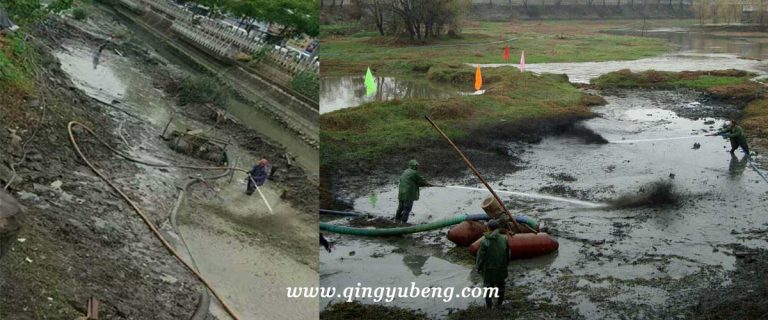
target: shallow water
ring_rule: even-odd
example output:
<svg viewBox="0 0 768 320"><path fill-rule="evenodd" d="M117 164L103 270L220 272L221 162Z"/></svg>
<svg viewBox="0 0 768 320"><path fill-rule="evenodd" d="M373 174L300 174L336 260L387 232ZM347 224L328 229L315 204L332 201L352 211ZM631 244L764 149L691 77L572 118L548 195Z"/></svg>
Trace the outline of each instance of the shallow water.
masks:
<svg viewBox="0 0 768 320"><path fill-rule="evenodd" d="M271 140L283 146L296 157L296 162L304 168L308 175L319 175L318 151L302 141L293 133L274 120L271 115L260 110L256 107L244 102L232 96L224 107L227 111L239 120L241 124L248 128L253 129L267 137ZM173 68L177 68L193 76L206 76L207 74L201 71L198 66L173 50L169 45L148 33L140 27L126 20L121 19L126 27L132 31L132 41L152 48L151 54L161 60L167 61Z"/></svg>
<svg viewBox="0 0 768 320"><path fill-rule="evenodd" d="M610 104L593 109L602 115L583 123L609 141L652 140L632 143L586 144L575 138L559 137L546 138L539 144L510 144L526 164L524 169L490 181L496 189L540 194L545 186L564 186L574 191L578 200L598 202L637 192L645 184L661 180L671 180L682 197L680 207L620 209L594 209L558 201L547 201L501 194L514 213L522 213L536 218L551 230L560 244L559 252L548 257L514 262L510 269L516 286L522 285L535 289L530 298L573 306L581 315L591 318L619 318L623 314L639 318L655 318L654 310L663 308L673 315L696 302L696 297L727 281L727 271L734 270L735 260L728 245L736 243L754 247L768 248L765 238L743 236L742 231L768 227L764 208L768 205L768 187L755 172L746 167L739 153L734 161L726 151L727 142L721 138L700 136L722 125L724 119L702 118L696 120L679 117L675 111L684 107L709 108L708 103L696 104L682 97L672 101L666 100L667 92L623 97L606 97ZM363 285L374 286L395 284L406 285L415 279L424 284L447 278L447 283L469 286L475 283L470 266L452 265L464 271L431 277L414 278L407 272L379 277L375 257L356 260L340 259L345 252L374 248L391 240L332 235L332 240L339 240L338 255L321 254L321 284L325 286L347 286L352 279L367 281ZM412 223L422 223L462 213L481 213L480 204L488 192L441 188L424 188L413 212ZM356 211L387 217L393 217L397 202L396 185L374 190L373 195L355 199L354 206ZM455 301L447 304L401 302L396 300L392 305L423 309L436 318L445 317L449 308L462 307L468 303ZM443 230L426 239L446 251L451 245L445 243ZM550 173L566 173L576 178L576 182L564 182L551 177ZM350 268L361 264L371 264L366 277ZM404 237L404 241L425 242L417 235ZM385 269L406 268L405 261L394 268L392 259ZM697 135L689 139L651 140ZM691 149L694 142L701 143L701 149ZM715 125L704 124L708 120L716 120ZM460 184L450 181L443 184Z"/></svg>
<svg viewBox="0 0 768 320"><path fill-rule="evenodd" d="M762 42L755 38L736 36L720 36L693 31L683 28L664 28L662 29L656 29L646 30L645 36L661 38L678 47L680 51L689 51L701 53L721 53L760 59L768 58L768 44ZM607 33L625 35L643 35L643 32L635 30L616 29L607 31Z"/></svg>
<svg viewBox="0 0 768 320"><path fill-rule="evenodd" d="M738 59L736 55L730 54L710 54L687 52L679 52L650 58L628 61L585 62L575 63L556 63L526 64L525 70L536 73L547 73L566 74L571 82L578 83L589 83L589 80L603 74L624 69L629 69L633 71L641 71L650 70L679 72L680 71L739 69L763 74L768 68L764 62L744 59ZM496 67L517 67L517 64L480 64L481 68ZM476 65L471 62L467 65Z"/></svg>
<svg viewBox="0 0 768 320"><path fill-rule="evenodd" d="M201 219L198 223L178 226L200 271L226 299L243 319L293 319L306 318L317 314L317 301L312 299L286 299L285 287L290 285L307 286L317 282L317 272L308 265L313 263L309 260L299 261L281 248L290 248L286 243L294 237L287 237L275 243L259 243L260 230L254 227L237 223L238 219L271 216L261 197L245 195L244 172L236 172L230 184L225 177L217 183L209 182L197 187L199 192L213 192L218 200L204 205L183 206L178 215L181 221L192 212L198 213L193 218ZM93 56L96 49L75 42L66 44L65 49L55 53L75 85L90 96L114 107L104 106L104 110L116 121L142 127L137 137L129 136L127 127L118 126L115 131L126 136L127 152L130 156L152 162L171 163L183 162L184 157L164 146L157 137L175 112L171 100L163 92L152 87L151 79L132 66L134 62L109 50L103 52L99 63L94 69ZM169 212L169 204L155 196L158 191L174 190L186 180L189 173L173 168L160 170L140 165L141 174L116 180L129 184L137 184L143 197L137 200L145 210L158 213ZM304 224L297 217L298 211L280 199L281 189L277 184L267 183L262 190L273 209L281 229L288 234L314 232L315 228ZM208 134L216 136L218 132L207 126L177 115L171 121L171 129L200 128ZM239 159L238 167L246 167L257 160L246 150L230 145L232 160ZM212 313L221 319L229 318L212 297ZM203 176L216 174L204 171ZM254 304L253 300L265 303ZM120 103L111 104L114 99Z"/></svg>
<svg viewBox="0 0 768 320"><path fill-rule="evenodd" d="M725 37L695 32L679 28L668 28L667 29L647 30L646 36L662 38L677 47L677 52L650 58L628 61L616 61L573 63L556 63L526 64L526 70L538 73L564 73L568 75L571 82L580 83L588 83L590 79L605 73L626 69L634 71L654 70L663 71L684 71L734 69L738 69L760 73L768 72L768 65L764 62L740 58L744 57L763 59L768 57L768 47L765 43L744 37ZM639 30L611 30L607 33L633 35L642 35ZM515 64L485 64L480 67L518 66Z"/></svg>
<svg viewBox="0 0 768 320"><path fill-rule="evenodd" d="M366 96L366 91L364 83L364 77L360 76L347 76L345 77L323 77L321 81L320 108L320 113L326 113L345 108L358 106L364 103L374 101L385 101L413 97L421 97L436 98L447 97L457 95L456 91L446 87L436 85L426 80L405 80L392 77L376 77L377 88L377 92L370 97Z"/></svg>

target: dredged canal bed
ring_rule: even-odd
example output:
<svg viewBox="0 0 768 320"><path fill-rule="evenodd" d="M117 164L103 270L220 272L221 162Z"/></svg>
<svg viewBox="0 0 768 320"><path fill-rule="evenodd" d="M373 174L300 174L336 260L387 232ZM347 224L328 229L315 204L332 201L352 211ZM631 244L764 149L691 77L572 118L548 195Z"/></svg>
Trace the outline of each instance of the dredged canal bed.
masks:
<svg viewBox="0 0 768 320"><path fill-rule="evenodd" d="M491 179L496 189L535 193L554 192L561 196L601 202L634 193L656 181L670 181L679 201L673 206L601 209L592 209L559 202L547 202L504 196L513 210L538 218L560 242L559 253L539 258L513 262L510 270L514 286L528 289L527 298L534 302L562 306L586 318L665 318L688 315L692 307L712 294L712 289L727 286L736 267L735 245L765 250L768 240L757 231L768 227L768 218L764 215L768 185L749 167L740 153L733 159L726 151L727 142L719 137L702 137L723 125L723 113L732 106L706 100L694 92L644 91L628 90L606 98L609 104L592 109L600 116L581 123L613 144L585 144L580 138L563 136L545 138L538 144L509 142L510 160L523 169ZM400 238L365 238L331 235L337 251L329 255L321 252L321 285L329 286L407 286L413 281L419 286L478 286L481 282L468 259L456 259L452 245L445 238L445 230ZM412 223L422 223L462 213L480 213L480 203L487 193L453 189L425 188L414 208ZM396 184L384 182L373 188L360 185L353 177L336 185L339 194L351 196L354 210L390 218L397 204ZM435 299L399 299L389 305L424 311L433 318L443 318L453 311L482 303L482 299L453 299L449 304ZM464 178L428 177L443 184L478 186L473 176L467 174ZM374 172L371 181L395 181L399 168L394 166L391 172ZM575 178L573 182L561 181L562 173ZM326 298L321 307L341 301ZM693 149L694 142L701 143L701 148ZM422 168L431 166L425 160Z"/></svg>

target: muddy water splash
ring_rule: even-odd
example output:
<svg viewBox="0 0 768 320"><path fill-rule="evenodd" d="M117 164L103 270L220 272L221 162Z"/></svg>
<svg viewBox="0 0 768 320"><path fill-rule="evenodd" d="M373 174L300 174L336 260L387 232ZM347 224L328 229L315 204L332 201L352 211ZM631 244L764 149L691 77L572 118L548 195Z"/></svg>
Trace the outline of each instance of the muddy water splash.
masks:
<svg viewBox="0 0 768 320"><path fill-rule="evenodd" d="M682 201L683 195L675 191L673 183L670 181L657 181L645 185L640 188L638 192L634 192L623 195L614 200L610 200L609 202L612 208L654 207L673 205L678 204Z"/></svg>

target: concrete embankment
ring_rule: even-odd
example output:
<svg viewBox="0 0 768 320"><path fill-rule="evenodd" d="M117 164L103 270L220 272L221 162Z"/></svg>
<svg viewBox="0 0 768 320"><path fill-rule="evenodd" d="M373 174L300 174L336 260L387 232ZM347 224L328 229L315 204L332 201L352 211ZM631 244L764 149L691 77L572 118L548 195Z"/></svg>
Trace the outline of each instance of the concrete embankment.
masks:
<svg viewBox="0 0 768 320"><path fill-rule="evenodd" d="M177 57L194 66L199 70L214 75L237 91L238 98L270 115L276 121L299 137L302 142L316 148L318 147L319 124L319 114L316 101L312 101L300 95L291 94L292 90L272 81L267 77L250 72L241 66L221 60L217 57L185 40L171 30L171 21L159 14L151 11L140 14L115 4L113 10L122 18L134 24L164 43Z"/></svg>

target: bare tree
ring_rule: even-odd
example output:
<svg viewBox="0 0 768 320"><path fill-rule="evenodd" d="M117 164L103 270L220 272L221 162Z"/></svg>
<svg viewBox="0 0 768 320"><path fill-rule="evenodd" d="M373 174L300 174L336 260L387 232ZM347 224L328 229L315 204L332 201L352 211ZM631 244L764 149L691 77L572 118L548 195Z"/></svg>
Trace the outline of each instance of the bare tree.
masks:
<svg viewBox="0 0 768 320"><path fill-rule="evenodd" d="M385 17L391 9L392 4L393 0L353 0L353 4L362 10L365 16L369 17L373 22L376 28L380 35L386 35L385 26Z"/></svg>

